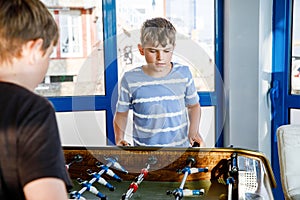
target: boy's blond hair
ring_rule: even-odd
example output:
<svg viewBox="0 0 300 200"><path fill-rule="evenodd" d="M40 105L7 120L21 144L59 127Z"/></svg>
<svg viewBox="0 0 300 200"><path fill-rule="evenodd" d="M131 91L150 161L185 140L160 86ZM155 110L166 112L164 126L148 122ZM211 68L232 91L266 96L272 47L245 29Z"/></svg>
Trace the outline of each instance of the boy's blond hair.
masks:
<svg viewBox="0 0 300 200"><path fill-rule="evenodd" d="M11 62L13 58L20 58L21 56L22 46L27 42L31 40L41 39L43 40L42 51L46 51L52 43L56 45L59 37L57 25L53 17L44 4L38 0L1 0L0 5L0 64L6 62Z"/></svg>
<svg viewBox="0 0 300 200"><path fill-rule="evenodd" d="M161 45L164 47L169 44L171 44L175 47L176 34L176 30L172 23L166 19L165 18L157 17L158 18L153 18L145 21L141 29L141 34L140 38L142 47L145 47L145 45L151 45L155 47L159 46L157 45Z"/></svg>

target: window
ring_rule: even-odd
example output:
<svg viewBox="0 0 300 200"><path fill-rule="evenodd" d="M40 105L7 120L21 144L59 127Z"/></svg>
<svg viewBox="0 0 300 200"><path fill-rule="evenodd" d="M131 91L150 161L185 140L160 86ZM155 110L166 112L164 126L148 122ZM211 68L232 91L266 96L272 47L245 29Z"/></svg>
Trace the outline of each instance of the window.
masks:
<svg viewBox="0 0 300 200"><path fill-rule="evenodd" d="M174 62L178 62L190 66L198 91L215 91L215 66L214 62L215 58L214 39L214 27L215 21L214 8L214 0L188 0L183 4L181 0L146 0L142 1L136 0L130 0L130 5L127 0L116 0L117 18L118 63L119 75L119 79L125 71L143 64L145 60L139 54L137 47L139 40L139 32L143 22L147 19L160 16L167 18L172 22L177 30L177 41L173 59Z"/></svg>
<svg viewBox="0 0 300 200"><path fill-rule="evenodd" d="M94 131L106 135L106 139L98 138L108 145L114 144L113 119L114 109L117 98L117 88L118 82L125 71L144 62L143 58L137 53L137 45L139 41L139 30L143 21L152 16L163 16L171 19L177 29L178 34L177 47L173 57L177 61L189 65L193 74L199 92L200 102L203 108L203 118L201 128L208 146L222 146L222 135L223 121L222 95L218 90L222 88L218 82L222 76L222 28L223 0L188 0L183 4L181 0L117 0L113 1L85 0L68 1L54 0L44 0L61 28L61 37L51 60L48 72L43 83L36 88L36 92L49 98L58 113L64 112L68 113L61 118L62 131L63 137L72 137L69 131L64 131L64 124L73 117L72 113L84 111L101 112L106 125L105 129ZM84 126L93 127L93 120L88 120ZM82 127L73 127L81 131ZM79 136L86 133L80 131ZM213 63L219 63L217 67ZM220 72L219 76L216 72Z"/></svg>
<svg viewBox="0 0 300 200"><path fill-rule="evenodd" d="M50 97L65 96L78 96L101 95L105 94L104 85L103 42L102 5L100 1L89 1L88 6L86 1L66 2L56 2L56 3L49 1L47 5L50 11L56 20L60 30L60 36L59 41L51 57L51 59L46 77L43 83L38 86L35 91L39 94Z"/></svg>
<svg viewBox="0 0 300 200"><path fill-rule="evenodd" d="M82 38L83 40L82 31L82 27L81 12L78 10L72 10L70 11L59 11L59 16L60 38L60 50L61 56L62 58L71 57L82 57L83 55L83 45Z"/></svg>

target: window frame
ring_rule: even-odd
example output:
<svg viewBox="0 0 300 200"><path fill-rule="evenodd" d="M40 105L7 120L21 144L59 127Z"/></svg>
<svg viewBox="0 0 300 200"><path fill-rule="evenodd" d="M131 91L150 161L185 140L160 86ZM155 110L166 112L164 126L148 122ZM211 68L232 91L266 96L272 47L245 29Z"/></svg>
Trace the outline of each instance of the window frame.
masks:
<svg viewBox="0 0 300 200"><path fill-rule="evenodd" d="M118 83L117 49L116 32L116 4L115 0L102 0L103 31L103 39L105 74L104 72L105 88L105 95L86 96L48 97L48 98L53 104L57 112L84 111L94 111L105 110L106 116L106 127L107 145L114 145L113 115L114 115L111 103L111 99L116 98L116 94L114 92L114 88ZM213 106L215 109L215 113L216 119L215 121L216 141L215 147L223 147L224 105L223 70L223 27L224 5L224 0L215 0L215 61L216 65L215 80L215 90L212 92L198 92L201 106Z"/></svg>
<svg viewBox="0 0 300 200"><path fill-rule="evenodd" d="M291 78L292 70L291 72L292 48L293 10L293 0L274 0L273 5L273 29L272 76L272 83L270 91L271 96L270 97L272 105L271 116L272 116L271 125L271 148L272 152L271 159L272 168L274 173L277 184L277 187L273 191L274 196L280 199L284 199L281 182L277 138L276 132L279 126L291 123L290 114L291 109L300 109L300 96L291 93Z"/></svg>

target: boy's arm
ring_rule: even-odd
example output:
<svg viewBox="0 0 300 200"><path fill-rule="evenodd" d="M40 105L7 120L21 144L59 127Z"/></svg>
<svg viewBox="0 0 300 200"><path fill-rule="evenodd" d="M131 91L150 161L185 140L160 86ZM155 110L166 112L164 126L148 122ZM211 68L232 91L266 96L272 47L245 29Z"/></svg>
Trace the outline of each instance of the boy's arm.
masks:
<svg viewBox="0 0 300 200"><path fill-rule="evenodd" d="M116 112L114 119L113 128L114 126L115 139L116 145L121 146L129 146L130 144L125 140L124 139L124 135L127 123L128 115L128 111L124 112Z"/></svg>
<svg viewBox="0 0 300 200"><path fill-rule="evenodd" d="M188 107L188 112L190 124L189 129L188 137L191 145L195 142L199 143L200 147L206 146L205 145L205 144L198 130L199 130L200 121L201 115L201 111L200 104L199 103L189 106Z"/></svg>
<svg viewBox="0 0 300 200"><path fill-rule="evenodd" d="M67 200L68 198L67 192L66 189L65 184L61 179L48 177L50 178L42 178L34 180L26 184L23 189L26 199L35 200L42 200L40 199L47 200L54 200L52 199L61 200Z"/></svg>

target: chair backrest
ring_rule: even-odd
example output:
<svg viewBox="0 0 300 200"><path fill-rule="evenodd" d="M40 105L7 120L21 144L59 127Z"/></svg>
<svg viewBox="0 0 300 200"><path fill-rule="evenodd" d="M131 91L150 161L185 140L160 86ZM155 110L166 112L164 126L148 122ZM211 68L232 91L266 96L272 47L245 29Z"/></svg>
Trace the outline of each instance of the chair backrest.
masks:
<svg viewBox="0 0 300 200"><path fill-rule="evenodd" d="M280 168L280 173L283 191L286 200L296 200L296 199L300 200L300 125L281 125L277 130L278 149Z"/></svg>

